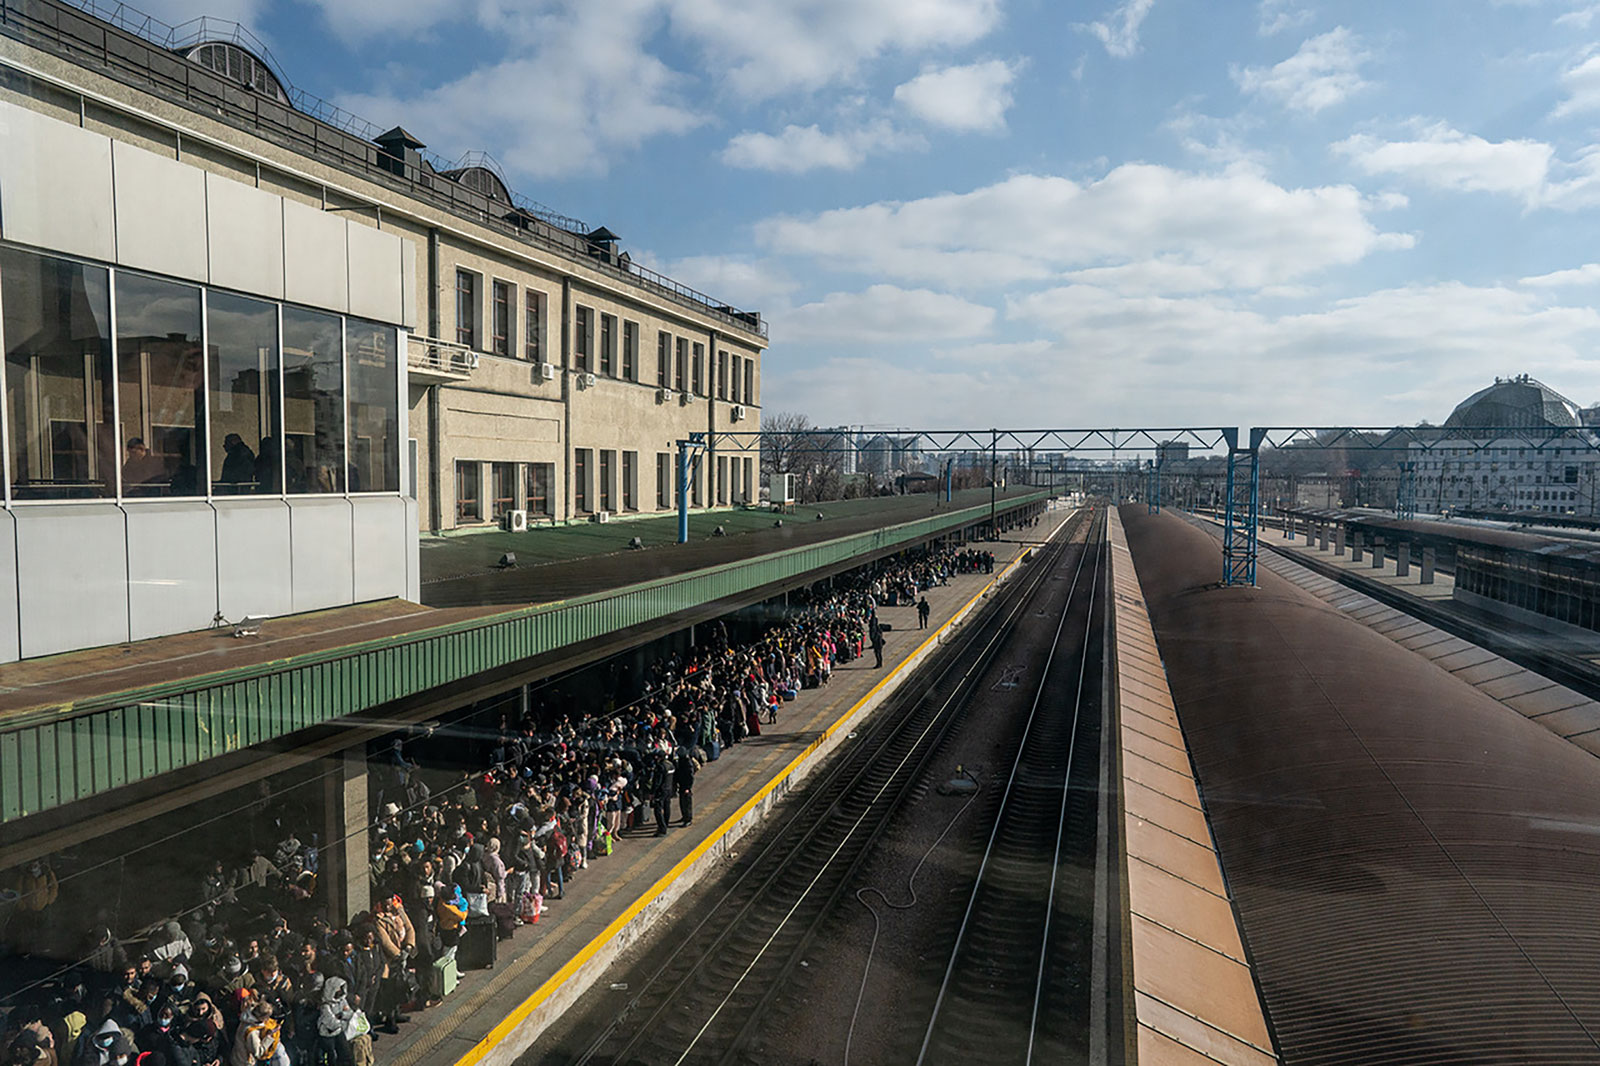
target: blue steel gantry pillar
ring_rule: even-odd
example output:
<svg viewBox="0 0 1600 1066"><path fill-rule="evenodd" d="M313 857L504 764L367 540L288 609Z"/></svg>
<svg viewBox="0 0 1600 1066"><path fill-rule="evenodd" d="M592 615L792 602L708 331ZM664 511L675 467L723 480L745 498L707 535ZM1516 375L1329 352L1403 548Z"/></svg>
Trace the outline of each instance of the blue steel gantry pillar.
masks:
<svg viewBox="0 0 1600 1066"><path fill-rule="evenodd" d="M1227 479L1223 547L1224 585L1255 585L1258 548L1259 502L1259 448L1265 436L1265 429L1251 428L1248 447L1239 447L1237 430L1227 429L1223 431L1228 450Z"/></svg>
<svg viewBox="0 0 1600 1066"><path fill-rule="evenodd" d="M1405 521L1414 520L1416 516L1416 461L1400 461L1399 466L1399 476L1397 488L1396 517L1400 520Z"/></svg>
<svg viewBox="0 0 1600 1066"><path fill-rule="evenodd" d="M678 543L687 543L689 539L688 519L689 515L689 495L691 460L691 452L697 449L705 449L707 442L705 432L691 432L687 439L677 441Z"/></svg>

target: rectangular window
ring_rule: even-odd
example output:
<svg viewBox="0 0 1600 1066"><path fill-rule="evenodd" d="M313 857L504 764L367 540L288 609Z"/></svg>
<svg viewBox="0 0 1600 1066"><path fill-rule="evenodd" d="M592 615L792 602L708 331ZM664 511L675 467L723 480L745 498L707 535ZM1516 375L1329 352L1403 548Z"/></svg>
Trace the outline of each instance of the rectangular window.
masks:
<svg viewBox="0 0 1600 1066"><path fill-rule="evenodd" d="M658 386L662 388L670 387L671 335L664 331L658 331Z"/></svg>
<svg viewBox="0 0 1600 1066"><path fill-rule="evenodd" d="M610 512L615 511L615 500L614 481L616 452L612 450L600 450L599 455L599 490L600 510Z"/></svg>
<svg viewBox="0 0 1600 1066"><path fill-rule="evenodd" d="M732 355L731 362L730 400L735 403L740 403L740 384L741 358L737 355Z"/></svg>
<svg viewBox="0 0 1600 1066"><path fill-rule="evenodd" d="M524 356L528 361L537 363L543 361L543 343L545 295L530 289L525 292Z"/></svg>
<svg viewBox="0 0 1600 1066"><path fill-rule="evenodd" d="M717 361L717 375L716 394L718 399L727 399L727 386L728 352L724 350L719 350Z"/></svg>
<svg viewBox="0 0 1600 1066"><path fill-rule="evenodd" d="M552 502L552 486L554 479L554 464L546 463L531 463L526 465L526 510L532 515L553 516Z"/></svg>
<svg viewBox="0 0 1600 1066"><path fill-rule="evenodd" d="M476 282L476 275L468 271L459 269L456 273L456 343L472 348L477 348L477 326L478 316Z"/></svg>
<svg viewBox="0 0 1600 1066"><path fill-rule="evenodd" d="M579 306L576 310L574 349L575 356L574 367L578 372L586 373L592 370L591 360L592 346L593 313L590 308Z"/></svg>
<svg viewBox="0 0 1600 1066"><path fill-rule="evenodd" d="M637 478L637 453L632 451L623 451L621 456L622 468L622 506L625 511L634 511L638 509Z"/></svg>
<svg viewBox="0 0 1600 1066"><path fill-rule="evenodd" d="M658 509L666 510L671 507L672 466L672 457L670 453L658 453L656 466L657 482L656 505Z"/></svg>
<svg viewBox="0 0 1600 1066"><path fill-rule="evenodd" d="M351 317L346 320L346 358L349 390L347 424L349 428L348 487L349 492L398 492L400 488L399 469L399 412L397 335L395 327Z"/></svg>
<svg viewBox="0 0 1600 1066"><path fill-rule="evenodd" d="M274 304L212 291L207 295L207 323L211 434L211 473L214 494L246 494L266 491L279 481L281 457L280 440L278 311Z"/></svg>
<svg viewBox="0 0 1600 1066"><path fill-rule="evenodd" d="M704 373L704 345L697 342L693 344L692 366L693 392L697 395L706 395Z"/></svg>
<svg viewBox="0 0 1600 1066"><path fill-rule="evenodd" d="M728 457L718 456L716 464L716 499L718 504L725 506L728 502Z"/></svg>
<svg viewBox="0 0 1600 1066"><path fill-rule="evenodd" d="M117 490L118 452L113 413L113 383L109 275L107 270L10 248L0 248L0 294L5 344L6 403L10 441L10 474L13 494L16 499L59 499L114 496Z"/></svg>
<svg viewBox="0 0 1600 1066"><path fill-rule="evenodd" d="M201 341L201 301L199 288L121 272L116 275L118 392L123 450L123 495L129 496L191 497L205 495L208 474L205 450L204 357Z"/></svg>
<svg viewBox="0 0 1600 1066"><path fill-rule="evenodd" d="M600 317L600 373L605 376L612 377L616 376L616 319L613 315L602 313Z"/></svg>
<svg viewBox="0 0 1600 1066"><path fill-rule="evenodd" d="M624 380L635 382L639 381L638 323L630 321L623 322L622 370L621 375Z"/></svg>
<svg viewBox="0 0 1600 1066"><path fill-rule="evenodd" d="M704 486L705 476L705 470L703 462L703 452L697 451L691 460L689 475L690 475L692 507L703 507L705 498Z"/></svg>
<svg viewBox="0 0 1600 1066"><path fill-rule="evenodd" d="M679 391L688 391L688 340L684 338L677 338L676 343L675 388Z"/></svg>
<svg viewBox="0 0 1600 1066"><path fill-rule="evenodd" d="M345 422L342 328L338 316L285 306L282 311L284 393L283 448L287 461L283 481L269 455L269 471L260 480L261 492L281 492L286 483L290 492L320 493L343 492L346 478L344 430ZM276 451L276 443L270 449L264 444L262 452Z"/></svg>
<svg viewBox="0 0 1600 1066"><path fill-rule="evenodd" d="M750 458L744 458L744 468L743 501L749 504L754 498L753 477L754 461Z"/></svg>
<svg viewBox="0 0 1600 1066"><path fill-rule="evenodd" d="M492 509L491 516L496 522L506 513L515 508L516 476L516 464L507 462L495 462L491 466Z"/></svg>
<svg viewBox="0 0 1600 1066"><path fill-rule="evenodd" d="M482 519L481 502L481 464L474 461L457 461L455 465L456 475L456 518L458 523L477 522Z"/></svg>
<svg viewBox="0 0 1600 1066"><path fill-rule="evenodd" d="M493 284L493 331L492 350L494 354L509 357L513 349L512 327L513 315L513 293L511 284L496 280Z"/></svg>
<svg viewBox="0 0 1600 1066"><path fill-rule="evenodd" d="M580 513L587 513L590 509L589 476L590 468L590 449L574 449L573 475L575 510Z"/></svg>
<svg viewBox="0 0 1600 1066"><path fill-rule="evenodd" d="M754 360L747 357L744 361L743 399L743 403L752 405L756 403L753 372Z"/></svg>

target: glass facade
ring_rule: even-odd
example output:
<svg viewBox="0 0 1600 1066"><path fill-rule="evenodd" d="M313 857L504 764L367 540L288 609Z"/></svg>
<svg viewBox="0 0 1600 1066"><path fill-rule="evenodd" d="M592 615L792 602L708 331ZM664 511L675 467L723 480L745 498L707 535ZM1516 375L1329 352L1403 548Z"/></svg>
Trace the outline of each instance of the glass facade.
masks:
<svg viewBox="0 0 1600 1066"><path fill-rule="evenodd" d="M109 273L101 268L0 246L0 291L5 349L5 398L9 430L11 492L16 499L66 499L116 496L119 451L113 430L112 352Z"/></svg>
<svg viewBox="0 0 1600 1066"><path fill-rule="evenodd" d="M192 498L257 495L401 491L398 329L392 326L219 291L0 245L0 293L5 351L4 390L10 453L8 486L13 500Z"/></svg>

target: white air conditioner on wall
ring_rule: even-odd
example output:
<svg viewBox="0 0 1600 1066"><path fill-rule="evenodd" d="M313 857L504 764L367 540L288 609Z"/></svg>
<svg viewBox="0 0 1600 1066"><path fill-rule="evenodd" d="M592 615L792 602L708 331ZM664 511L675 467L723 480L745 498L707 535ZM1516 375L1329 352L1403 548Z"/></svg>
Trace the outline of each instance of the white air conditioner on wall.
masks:
<svg viewBox="0 0 1600 1066"><path fill-rule="evenodd" d="M686 391L679 393L679 401L681 406L687 406L692 402L693 398L692 394Z"/></svg>
<svg viewBox="0 0 1600 1066"><path fill-rule="evenodd" d="M596 382L596 377L594 373L585 373L580 376L579 382L581 387L585 389L589 389L594 387Z"/></svg>
<svg viewBox="0 0 1600 1066"><path fill-rule="evenodd" d="M746 411L744 405L732 405L730 412L731 420L736 422L744 419Z"/></svg>
<svg viewBox="0 0 1600 1066"><path fill-rule="evenodd" d="M658 388L656 391L656 403L661 404L670 402L672 395L672 390L668 388Z"/></svg>
<svg viewBox="0 0 1600 1066"><path fill-rule="evenodd" d="M525 509L513 509L503 513L501 517L501 524L503 529L513 532L525 532L528 527L528 515Z"/></svg>
<svg viewBox="0 0 1600 1066"><path fill-rule="evenodd" d="M593 514L592 520L599 523L608 523L611 519L611 513L607 511L598 511Z"/></svg>
<svg viewBox="0 0 1600 1066"><path fill-rule="evenodd" d="M549 363L542 363L539 368L539 376L544 381L552 381L555 377L555 369L553 365Z"/></svg>

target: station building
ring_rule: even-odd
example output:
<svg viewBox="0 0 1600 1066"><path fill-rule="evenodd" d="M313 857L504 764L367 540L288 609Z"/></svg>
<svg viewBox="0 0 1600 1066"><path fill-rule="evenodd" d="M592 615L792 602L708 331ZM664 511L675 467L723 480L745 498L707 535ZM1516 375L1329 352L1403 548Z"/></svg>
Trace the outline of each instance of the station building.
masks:
<svg viewBox="0 0 1600 1066"><path fill-rule="evenodd" d="M512 194L492 160L477 154L447 165L401 126L383 131L295 89L258 43L240 27L203 18L175 30L119 7L108 21L57 0L0 0L0 342L4 355L4 483L0 511L0 662L202 628L216 620L293 613L419 593L417 533L493 524L517 512L535 522L675 508L674 444L692 433L758 429L765 326L758 314L740 311L630 262L615 237ZM755 498L757 449L717 449L714 437L690 482L693 507L732 505Z"/></svg>
<svg viewBox="0 0 1600 1066"><path fill-rule="evenodd" d="M1540 382L1525 374L1497 380L1459 403L1444 423L1444 430L1463 430L1458 439L1449 435L1425 448L1414 443L1409 450L1416 465L1417 507L1424 511L1483 508L1558 514L1590 513L1595 503L1596 477L1600 475L1600 450L1580 407ZM1485 429L1531 430L1529 441L1500 439L1486 444L1467 431ZM1536 441L1540 430L1562 430L1545 445Z"/></svg>

